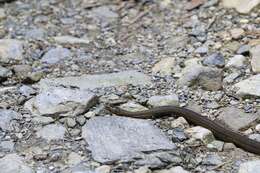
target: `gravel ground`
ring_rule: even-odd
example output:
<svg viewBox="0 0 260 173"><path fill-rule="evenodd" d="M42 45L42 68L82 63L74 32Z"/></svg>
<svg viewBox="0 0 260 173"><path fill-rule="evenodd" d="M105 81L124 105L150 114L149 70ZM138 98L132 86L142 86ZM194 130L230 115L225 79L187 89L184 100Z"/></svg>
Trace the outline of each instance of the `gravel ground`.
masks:
<svg viewBox="0 0 260 173"><path fill-rule="evenodd" d="M172 117L154 120L140 120L116 117L104 109L104 103L122 103L121 108L132 111L165 105L174 105L185 106L210 118L215 119L235 130L255 140L260 141L260 75L260 1L240 0L135 0L124 1L118 0L15 0L7 3L0 1L0 161L1 173L19 172L24 173L64 173L117 173L121 172L146 173L208 172L213 173L232 172L247 173L260 172L260 157L242 150L230 143L225 143L214 138L211 132L206 129L187 123L185 119Z"/></svg>

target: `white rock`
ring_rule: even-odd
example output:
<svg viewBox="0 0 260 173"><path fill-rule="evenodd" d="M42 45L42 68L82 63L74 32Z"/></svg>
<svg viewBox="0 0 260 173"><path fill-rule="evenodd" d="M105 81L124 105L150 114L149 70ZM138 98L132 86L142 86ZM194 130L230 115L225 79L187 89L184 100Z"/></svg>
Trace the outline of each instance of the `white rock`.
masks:
<svg viewBox="0 0 260 173"><path fill-rule="evenodd" d="M62 125L54 124L49 124L51 125L47 125L42 128L41 129L37 131L36 135L38 136L36 137L41 137L49 141L54 140L63 139L65 134L66 130Z"/></svg>
<svg viewBox="0 0 260 173"><path fill-rule="evenodd" d="M260 160L253 160L255 161L250 161L243 163L240 165L238 173L258 173L260 170Z"/></svg>
<svg viewBox="0 0 260 173"><path fill-rule="evenodd" d="M107 165L103 165L99 167L94 170L98 173L110 173L111 171L111 167Z"/></svg>
<svg viewBox="0 0 260 173"><path fill-rule="evenodd" d="M233 57L227 62L226 67L238 68L239 69L245 66L246 64L245 65L247 58L245 56L241 55L236 55Z"/></svg>
<svg viewBox="0 0 260 173"><path fill-rule="evenodd" d="M257 124L255 128L257 132L260 132L260 124Z"/></svg>
<svg viewBox="0 0 260 173"><path fill-rule="evenodd" d="M176 69L176 63L175 58L171 57L167 57L169 58L163 58L162 60L155 64L153 68L152 67L152 72L154 73L158 73L164 76L173 74L174 72L175 67Z"/></svg>
<svg viewBox="0 0 260 173"><path fill-rule="evenodd" d="M206 144L207 144L213 141L214 139L214 137L211 131L205 128L198 126L190 128L186 130L185 131L185 132L194 138L200 140Z"/></svg>
<svg viewBox="0 0 260 173"><path fill-rule="evenodd" d="M258 73L260 73L260 45L258 45L250 49L250 53L252 57L251 62L251 64L253 72Z"/></svg>
<svg viewBox="0 0 260 173"><path fill-rule="evenodd" d="M174 94L170 95L160 96L152 96L150 99L149 97L148 104L154 107L162 106L173 105L179 105L179 102L178 95Z"/></svg>
<svg viewBox="0 0 260 173"><path fill-rule="evenodd" d="M9 154L4 157L0 159L0 163L1 173L31 173L35 172L22 160L24 159L15 154Z"/></svg>
<svg viewBox="0 0 260 173"><path fill-rule="evenodd" d="M260 97L260 74L258 74L253 76L252 76L249 78L238 83L234 85L234 87L239 89L237 91L236 94L242 97L247 96L251 96Z"/></svg>
<svg viewBox="0 0 260 173"><path fill-rule="evenodd" d="M225 7L230 8L234 8L240 13L248 13L255 7L260 3L260 0L222 0L224 8Z"/></svg>

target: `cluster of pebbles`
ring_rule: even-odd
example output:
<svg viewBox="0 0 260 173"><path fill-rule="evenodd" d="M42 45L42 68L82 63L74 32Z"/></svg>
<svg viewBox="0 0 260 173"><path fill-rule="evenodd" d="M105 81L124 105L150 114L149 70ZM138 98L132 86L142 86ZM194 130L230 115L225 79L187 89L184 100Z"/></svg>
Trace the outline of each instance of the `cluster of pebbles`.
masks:
<svg viewBox="0 0 260 173"><path fill-rule="evenodd" d="M255 173L260 171L260 157L242 150L233 145L214 138L212 132L202 127L190 124L183 118L168 117L154 120L145 120L114 116L103 107L107 103L118 103L122 109L131 111L146 110L153 107L172 105L187 107L211 119L219 121L228 127L260 142L260 73L260 15L259 0L142 0L138 1L104 0L18 0L9 2L0 0L0 173L7 173L122 173L179 173L198 172L221 173L228 172Z"/></svg>

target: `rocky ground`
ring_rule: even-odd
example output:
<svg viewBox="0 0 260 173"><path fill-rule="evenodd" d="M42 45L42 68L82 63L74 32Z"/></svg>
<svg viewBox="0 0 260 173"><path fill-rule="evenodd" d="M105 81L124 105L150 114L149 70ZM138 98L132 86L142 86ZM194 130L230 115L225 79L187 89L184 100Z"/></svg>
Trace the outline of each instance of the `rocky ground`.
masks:
<svg viewBox="0 0 260 173"><path fill-rule="evenodd" d="M260 72L260 15L259 0L144 0L137 1L105 0L18 0L7 3L0 1L0 145L0 173L7 173L60 173L119 173L123 172L134 173L179 173L196 172L219 173L227 172L254 173L260 172L260 157L242 150L232 144L216 140L210 131L201 127L188 124L184 118L166 118L154 120L142 120L114 116L103 108L105 103L121 103L122 108L130 111L141 110L163 105L175 105L188 107L212 119L216 119L231 128L255 140L260 141Z"/></svg>

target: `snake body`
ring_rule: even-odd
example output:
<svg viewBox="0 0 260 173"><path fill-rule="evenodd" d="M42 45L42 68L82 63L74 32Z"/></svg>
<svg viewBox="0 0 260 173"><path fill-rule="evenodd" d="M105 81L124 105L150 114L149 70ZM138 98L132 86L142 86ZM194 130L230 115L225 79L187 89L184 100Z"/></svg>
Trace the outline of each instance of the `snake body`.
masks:
<svg viewBox="0 0 260 173"><path fill-rule="evenodd" d="M225 142L229 142L234 144L238 147L252 153L260 155L260 142L258 142L247 137L225 126L218 122L211 120L208 118L201 115L200 114L188 109L176 106L164 106L152 108L148 110L133 112L123 110L117 107L112 106L107 104L106 109L115 114L119 116L123 116L137 118L146 119L150 119L173 115L179 117L183 117L190 123L196 125L201 126L208 129L213 133L216 138Z"/></svg>

